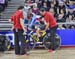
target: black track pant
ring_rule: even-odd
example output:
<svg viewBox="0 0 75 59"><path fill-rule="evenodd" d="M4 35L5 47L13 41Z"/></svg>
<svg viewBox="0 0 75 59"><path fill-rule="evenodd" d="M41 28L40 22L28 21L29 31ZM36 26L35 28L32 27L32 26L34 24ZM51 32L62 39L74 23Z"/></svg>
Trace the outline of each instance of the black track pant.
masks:
<svg viewBox="0 0 75 59"><path fill-rule="evenodd" d="M19 29L15 30L14 28L13 32L14 30L14 34L15 38L14 37L15 45L15 54L21 54L22 55L26 53L25 49L26 47L25 38L23 34L23 30ZM21 44L18 43L21 42Z"/></svg>
<svg viewBox="0 0 75 59"><path fill-rule="evenodd" d="M51 45L50 45L52 50L55 50L56 48L55 42L55 38L57 27L58 26L54 26L56 27L50 28L50 40L48 41L51 41Z"/></svg>

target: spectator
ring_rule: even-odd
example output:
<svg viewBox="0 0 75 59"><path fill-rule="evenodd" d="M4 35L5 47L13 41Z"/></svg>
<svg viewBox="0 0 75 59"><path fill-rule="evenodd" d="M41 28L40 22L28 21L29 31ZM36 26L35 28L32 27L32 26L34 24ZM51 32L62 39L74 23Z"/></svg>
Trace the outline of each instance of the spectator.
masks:
<svg viewBox="0 0 75 59"><path fill-rule="evenodd" d="M71 29L75 29L75 25L70 25L69 29L70 28Z"/></svg>
<svg viewBox="0 0 75 59"><path fill-rule="evenodd" d="M55 13L53 7L52 9L51 7L49 11L55 16Z"/></svg>
<svg viewBox="0 0 75 59"><path fill-rule="evenodd" d="M36 3L33 5L33 7L32 12L36 14L39 14L39 10Z"/></svg>
<svg viewBox="0 0 75 59"><path fill-rule="evenodd" d="M74 5L70 2L68 6L67 7L68 11L68 15L71 15L69 14L74 15L74 10L75 12L74 8L75 10L75 5Z"/></svg>
<svg viewBox="0 0 75 59"><path fill-rule="evenodd" d="M66 18L66 22L73 22L73 16L72 15L68 15L70 16Z"/></svg>
<svg viewBox="0 0 75 59"><path fill-rule="evenodd" d="M69 4L69 0L63 0L63 1L67 7Z"/></svg>
<svg viewBox="0 0 75 59"><path fill-rule="evenodd" d="M59 24L57 29L59 30L60 29L64 30L65 29L62 24Z"/></svg>
<svg viewBox="0 0 75 59"><path fill-rule="evenodd" d="M46 8L46 11L49 11L50 8L47 6L47 2L44 2L43 5L44 8Z"/></svg>
<svg viewBox="0 0 75 59"><path fill-rule="evenodd" d="M30 0L25 0L25 2L28 6L32 6L34 2Z"/></svg>
<svg viewBox="0 0 75 59"><path fill-rule="evenodd" d="M53 9L54 15L56 18L58 13L57 9L58 7L57 6L53 4L53 3L52 1L50 10Z"/></svg>
<svg viewBox="0 0 75 59"><path fill-rule="evenodd" d="M65 15L66 13L66 5L65 7L64 2L60 1L59 4L59 8L58 6L59 10L59 15L61 12L62 9Z"/></svg>
<svg viewBox="0 0 75 59"><path fill-rule="evenodd" d="M54 0L54 5L53 9L54 7L55 16L57 17L58 12L59 14L58 10L59 4L58 0Z"/></svg>
<svg viewBox="0 0 75 59"><path fill-rule="evenodd" d="M38 8L40 9L43 5L41 0L37 3Z"/></svg>
<svg viewBox="0 0 75 59"><path fill-rule="evenodd" d="M0 11L3 11L5 8L5 0L0 0Z"/></svg>
<svg viewBox="0 0 75 59"><path fill-rule="evenodd" d="M72 17L72 21L74 19L75 13L74 14L75 10L74 12L73 9L68 9L67 17L69 17L70 14Z"/></svg>
<svg viewBox="0 0 75 59"><path fill-rule="evenodd" d="M66 19L64 14L62 10L61 9L61 14L58 15L57 22L66 22Z"/></svg>
<svg viewBox="0 0 75 59"><path fill-rule="evenodd" d="M50 7L51 2L53 1L51 0L52 1L46 0L48 1L44 1L47 2L47 7Z"/></svg>

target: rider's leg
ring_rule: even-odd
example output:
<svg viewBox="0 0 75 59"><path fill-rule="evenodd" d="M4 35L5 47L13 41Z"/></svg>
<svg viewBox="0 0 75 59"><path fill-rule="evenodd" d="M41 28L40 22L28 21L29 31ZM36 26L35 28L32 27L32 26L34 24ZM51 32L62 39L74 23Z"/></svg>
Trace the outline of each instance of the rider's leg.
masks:
<svg viewBox="0 0 75 59"><path fill-rule="evenodd" d="M40 37L41 37L40 32L40 30L36 30L37 36Z"/></svg>

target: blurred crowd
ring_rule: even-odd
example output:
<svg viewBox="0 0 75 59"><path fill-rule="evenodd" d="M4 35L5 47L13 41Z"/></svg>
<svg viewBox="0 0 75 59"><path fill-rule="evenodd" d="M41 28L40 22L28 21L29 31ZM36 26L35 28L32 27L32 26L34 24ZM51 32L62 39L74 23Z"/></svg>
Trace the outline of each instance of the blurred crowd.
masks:
<svg viewBox="0 0 75 59"><path fill-rule="evenodd" d="M11 1L9 0L0 0L0 15L1 17L1 12L5 10L5 9L8 5L8 1Z"/></svg>
<svg viewBox="0 0 75 59"><path fill-rule="evenodd" d="M31 15L27 14L29 13L28 9L34 13L34 14L38 15L41 13L39 11L41 7L47 8L46 9L46 11L49 11L53 14L56 19L56 20L58 23L62 23L63 21L63 23L68 22L73 23L71 22L75 22L75 0L25 0L24 4L25 2L24 7L24 17L29 19ZM11 0L9 0L0 0L0 14L5 8L6 6L7 8L8 2L9 1ZM67 25L63 24L61 24L58 26L61 30L61 26L63 30L64 27L64 29L67 28L75 28L75 24L65 24Z"/></svg>
<svg viewBox="0 0 75 59"><path fill-rule="evenodd" d="M0 0L0 12L2 12L5 8L5 6L6 8L8 4L9 3L7 2L11 0Z"/></svg>
<svg viewBox="0 0 75 59"><path fill-rule="evenodd" d="M70 22L75 22L75 1L73 0L74 1L66 0L25 0L25 7L24 5L25 16L25 18L28 13L28 11L27 10L31 8L33 13L39 15L39 11L41 7L47 8L46 9L46 11L50 11L54 16L55 17L57 22L60 23L64 22L63 23L68 22L72 23ZM75 25L73 24L68 24L64 25L62 24L58 26L60 28L58 29L62 29L65 28L63 29L67 28L71 28L74 29L75 27ZM61 28L61 27L62 27L63 28Z"/></svg>

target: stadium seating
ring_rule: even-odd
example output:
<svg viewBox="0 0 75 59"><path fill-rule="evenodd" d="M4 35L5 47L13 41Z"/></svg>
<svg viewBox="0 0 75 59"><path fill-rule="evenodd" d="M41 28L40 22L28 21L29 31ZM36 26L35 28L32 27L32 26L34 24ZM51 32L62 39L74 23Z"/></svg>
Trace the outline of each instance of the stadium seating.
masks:
<svg viewBox="0 0 75 59"><path fill-rule="evenodd" d="M9 1L8 5L5 9L1 14L2 14L0 18L0 30L9 30L10 29L12 24L9 22L9 20L13 13L17 10L18 6L23 5L24 5L24 0L20 0L16 1L14 0L10 0L12 1Z"/></svg>

